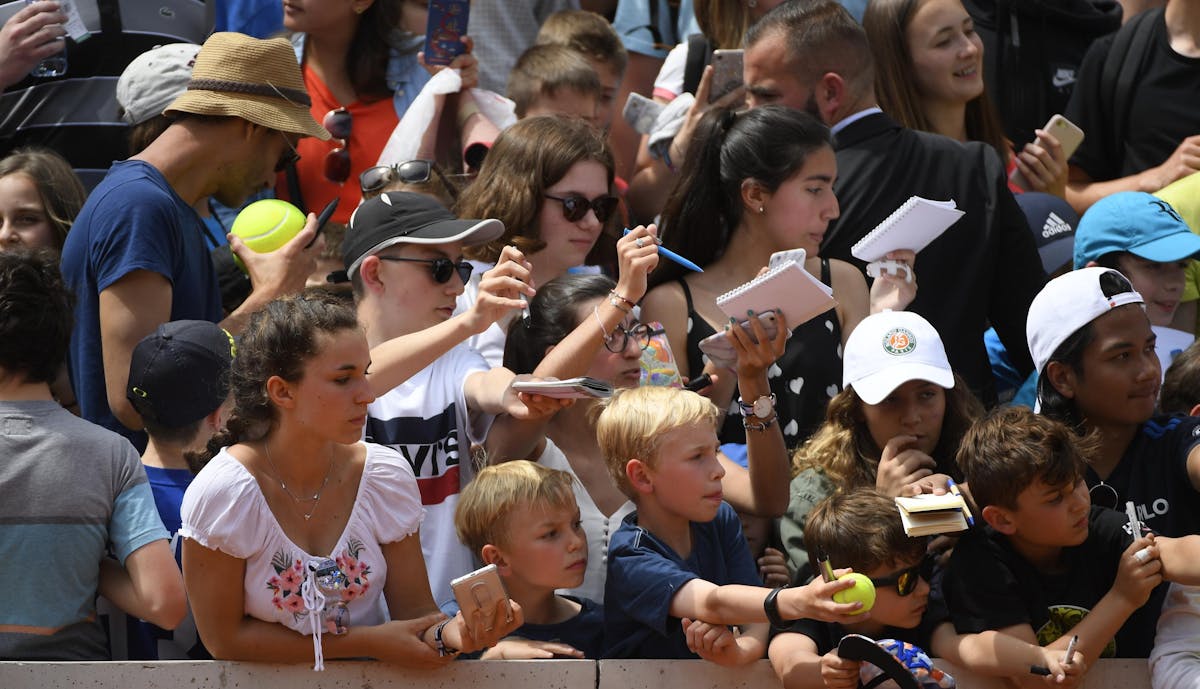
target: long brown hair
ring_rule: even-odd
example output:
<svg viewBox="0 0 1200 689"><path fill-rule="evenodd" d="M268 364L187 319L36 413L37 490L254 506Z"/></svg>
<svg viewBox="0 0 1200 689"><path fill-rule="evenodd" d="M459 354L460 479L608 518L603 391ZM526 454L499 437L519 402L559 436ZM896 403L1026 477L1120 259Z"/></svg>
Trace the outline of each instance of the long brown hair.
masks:
<svg viewBox="0 0 1200 689"><path fill-rule="evenodd" d="M538 218L546 190L565 176L573 165L581 161L596 161L606 168L608 185L611 190L614 174L613 157L605 136L583 119L555 116L540 116L521 120L503 131L493 144L476 178L463 194L455 208L455 215L465 218L496 218L506 226L503 235L490 243L468 248L465 252L468 258L495 263L504 246L511 243L527 255L546 247L540 237ZM610 222L617 220L615 213Z"/></svg>
<svg viewBox="0 0 1200 689"><path fill-rule="evenodd" d="M915 69L907 38L907 29L922 0L871 0L864 14L863 23L876 64L875 90L880 107L903 125L911 129L932 132L933 128L921 105L921 99L913 76ZM967 103L965 117L966 133L968 140L985 142L995 148L1005 162L1010 158L1010 146L1005 136L1000 117L985 88L979 96Z"/></svg>

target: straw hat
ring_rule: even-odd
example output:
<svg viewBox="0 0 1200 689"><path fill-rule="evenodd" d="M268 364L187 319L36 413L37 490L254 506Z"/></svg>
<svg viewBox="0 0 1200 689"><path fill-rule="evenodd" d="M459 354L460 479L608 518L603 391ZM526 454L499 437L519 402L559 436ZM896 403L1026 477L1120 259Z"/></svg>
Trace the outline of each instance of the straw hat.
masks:
<svg viewBox="0 0 1200 689"><path fill-rule="evenodd" d="M292 46L285 38L263 40L232 32L220 32L208 37L197 56L187 90L167 107L163 114L179 112L218 116L235 116L271 129L329 140L331 135L310 115L311 100L306 91L301 71Z"/></svg>

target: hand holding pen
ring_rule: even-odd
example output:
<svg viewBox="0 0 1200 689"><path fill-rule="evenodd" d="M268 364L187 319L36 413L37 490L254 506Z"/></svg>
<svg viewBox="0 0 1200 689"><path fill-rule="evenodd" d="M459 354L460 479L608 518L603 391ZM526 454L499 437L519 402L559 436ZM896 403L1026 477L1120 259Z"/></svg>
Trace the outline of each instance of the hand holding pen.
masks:
<svg viewBox="0 0 1200 689"><path fill-rule="evenodd" d="M661 240L657 240L657 228L654 234L654 240L658 245L657 250L658 254L690 270L697 272L703 272L702 268L688 259L672 251L661 246ZM623 236L626 236L637 231L626 228L623 232ZM640 249L648 240L642 237L642 244L637 244Z"/></svg>

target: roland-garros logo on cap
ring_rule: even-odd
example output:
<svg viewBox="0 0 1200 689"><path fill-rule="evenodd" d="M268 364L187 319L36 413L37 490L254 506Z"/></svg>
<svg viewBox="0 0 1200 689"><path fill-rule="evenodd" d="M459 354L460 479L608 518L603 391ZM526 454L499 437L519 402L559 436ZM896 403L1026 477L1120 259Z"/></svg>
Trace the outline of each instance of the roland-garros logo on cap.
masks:
<svg viewBox="0 0 1200 689"><path fill-rule="evenodd" d="M912 332L905 328L897 327L888 331L883 338L883 347L886 352L892 355L899 356L906 355L915 349L916 343L916 339Z"/></svg>

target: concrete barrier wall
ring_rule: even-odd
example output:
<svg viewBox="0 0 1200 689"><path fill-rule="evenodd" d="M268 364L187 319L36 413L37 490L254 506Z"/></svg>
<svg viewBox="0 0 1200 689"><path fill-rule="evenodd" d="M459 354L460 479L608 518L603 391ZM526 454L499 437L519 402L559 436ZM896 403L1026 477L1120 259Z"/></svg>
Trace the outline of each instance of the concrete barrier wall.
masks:
<svg viewBox="0 0 1200 689"><path fill-rule="evenodd" d="M329 662L324 673L313 672L309 666L222 662L165 661L156 662L58 663L0 662L0 688L7 689L255 689L676 689L773 689L780 686L767 660L745 667L728 669L703 661L607 661L559 660L555 661L461 661L436 671L406 670L375 662ZM1086 676L1083 689L1149 689L1149 671L1145 660L1102 660ZM992 678L982 678L941 661L938 665L954 675L961 689L1002 689L1003 683Z"/></svg>

